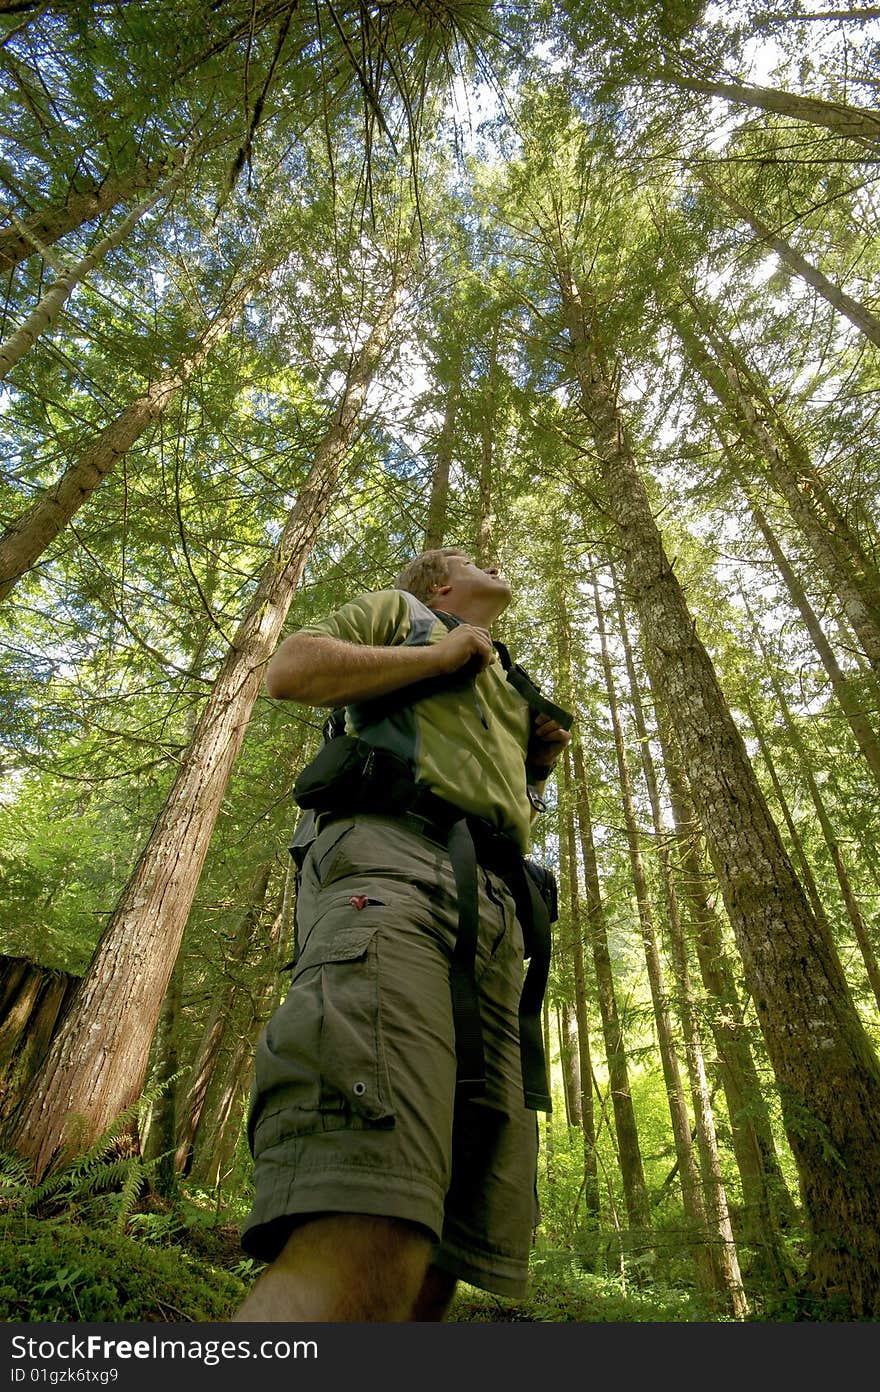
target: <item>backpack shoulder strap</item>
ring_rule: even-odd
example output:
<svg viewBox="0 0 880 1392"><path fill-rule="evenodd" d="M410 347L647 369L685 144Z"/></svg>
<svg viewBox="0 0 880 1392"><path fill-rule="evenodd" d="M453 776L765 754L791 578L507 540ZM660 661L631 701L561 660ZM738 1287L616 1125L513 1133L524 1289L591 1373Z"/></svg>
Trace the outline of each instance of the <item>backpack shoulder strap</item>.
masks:
<svg viewBox="0 0 880 1392"><path fill-rule="evenodd" d="M565 730L569 730L573 724L574 718L572 714L549 700L543 695L539 687L522 667L513 663L508 650L504 644L497 640L492 641L506 674L507 682L519 693L532 709L553 719Z"/></svg>

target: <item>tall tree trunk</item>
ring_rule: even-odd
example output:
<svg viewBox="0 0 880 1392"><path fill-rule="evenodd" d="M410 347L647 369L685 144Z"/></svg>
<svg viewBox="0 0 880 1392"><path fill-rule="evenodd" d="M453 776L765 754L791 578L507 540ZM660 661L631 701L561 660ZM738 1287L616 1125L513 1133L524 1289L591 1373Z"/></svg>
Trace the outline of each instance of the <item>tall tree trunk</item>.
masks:
<svg viewBox="0 0 880 1392"><path fill-rule="evenodd" d="M230 1175L236 1148L242 1127L252 1071L255 1040L243 1032L234 1044L210 1118L210 1125L204 1129L204 1137L197 1133L198 1152L192 1171L192 1181L208 1189L220 1190Z"/></svg>
<svg viewBox="0 0 880 1392"><path fill-rule="evenodd" d="M40 1176L58 1161L69 1143L69 1114L81 1114L80 1143L86 1146L139 1095L155 1025L222 800L260 690L263 668L277 643L289 606L323 519L331 505L344 458L351 443L371 378L387 343L403 280L398 270L368 338L352 359L343 395L275 549L263 569L254 595L234 638L162 812L98 946L88 972L54 1042L42 1076L9 1138L12 1149L33 1159Z"/></svg>
<svg viewBox="0 0 880 1392"><path fill-rule="evenodd" d="M659 73L659 79L680 88L719 97L734 104L746 105L827 129L840 136L875 145L880 143L880 113L873 110L801 95L757 85L720 82L693 77L676 71L668 70Z"/></svg>
<svg viewBox="0 0 880 1392"><path fill-rule="evenodd" d="M851 22L866 23L875 18L880 18L880 8L866 5L852 8L842 8L838 10L822 10L802 13L798 11L782 14L776 13L773 20L796 23L815 21Z"/></svg>
<svg viewBox="0 0 880 1392"><path fill-rule="evenodd" d="M589 787L581 746L577 740L572 746L570 769L566 750L562 776L570 783L575 801L586 888L587 926L596 979L619 1163L629 1226L647 1232L651 1226L651 1214L629 1077L625 1037L618 1007L607 930L605 903L602 897L593 831Z"/></svg>
<svg viewBox="0 0 880 1392"><path fill-rule="evenodd" d="M792 1228L796 1212L779 1165L769 1114L743 1020L743 1012L720 924L711 903L700 848L700 829L663 710L654 702L673 818L683 894L689 906L702 983L714 1005L709 1017L718 1057L718 1072L726 1100L733 1147L743 1191L743 1240L758 1253L764 1284L768 1281L778 1289L790 1288L794 1281L793 1266L782 1241L782 1229Z"/></svg>
<svg viewBox="0 0 880 1392"><path fill-rule="evenodd" d="M141 1137L145 1158L163 1157L157 1171L156 1190L170 1197L176 1192L177 1182L175 1150L180 1091L178 1040L185 976L184 964L178 956L162 1005L151 1051L153 1062L149 1076L150 1090L160 1089L159 1095L151 1107L146 1130ZM201 675L205 656L214 629L209 623L203 623L197 631L194 641L186 645L189 649L188 671L198 680ZM211 613L217 585L217 559L211 556L202 589L205 612ZM198 710L193 705L188 712L185 726L187 743L192 741L198 722Z"/></svg>
<svg viewBox="0 0 880 1392"><path fill-rule="evenodd" d="M49 972L34 966L29 975L37 993L32 996L27 988L23 992L25 1008L17 1014L13 1008L10 1033L4 1033L3 1061L0 1065L0 1113L9 1114L27 1090L38 1071L66 1002L70 997L75 979L62 972ZM5 1001L0 1016L6 1022ZM19 1026L17 1038L14 1032L16 1022Z"/></svg>
<svg viewBox="0 0 880 1392"><path fill-rule="evenodd" d="M211 1007L187 1081L185 1095L180 1104L176 1135L176 1165L179 1170L185 1171L211 1079L215 1068L224 1031L232 1012L237 989L237 980L227 972L218 990L213 995ZM272 871L276 862L273 856L258 867L249 886L246 906L234 933L227 957L234 971L241 967L259 927Z"/></svg>
<svg viewBox="0 0 880 1392"><path fill-rule="evenodd" d="M746 494L753 517L766 543L771 556L805 625L858 745L880 787L880 741L864 711L860 699L842 669L794 569L781 547L765 514L753 497L743 478L739 476L740 484Z"/></svg>
<svg viewBox="0 0 880 1392"><path fill-rule="evenodd" d="M696 1005L692 991L688 959L661 805L658 783L620 588L612 565L611 571L615 595L615 607L628 675L631 701L641 753L642 766L650 803L660 876L667 913L667 926L674 968L696 1130L708 1224L708 1244L712 1277L718 1290L724 1293L728 1308L737 1319L746 1318L748 1310L721 1169L717 1137Z"/></svg>
<svg viewBox="0 0 880 1392"><path fill-rule="evenodd" d="M580 1093L579 1097L580 1119L583 1141L583 1196L588 1229L598 1230L601 1212L592 1085L593 1073L589 1037L580 900L572 818L569 813L560 847L560 853L563 881L568 891L570 924L569 949L575 988L575 1005Z"/></svg>
<svg viewBox="0 0 880 1392"><path fill-rule="evenodd" d="M823 931L830 935L830 924L812 870L776 767L776 763L760 719L751 698L743 692L740 698L755 736L788 832L794 857L800 872L800 878L814 914Z"/></svg>
<svg viewBox="0 0 880 1392"><path fill-rule="evenodd" d="M560 1052L560 1068L563 1080L567 1123L570 1127L581 1127L582 1121L580 1069L577 1048L577 1036L575 1012L567 1002L557 1007L557 1016L559 1024Z"/></svg>
<svg viewBox="0 0 880 1392"><path fill-rule="evenodd" d="M0 347L0 381L4 380L17 362L56 321L66 301L75 289L109 252L121 245L131 230L145 214L171 192L183 175L182 168L133 209L113 232L102 238L84 258L59 274L46 293L20 326Z"/></svg>
<svg viewBox="0 0 880 1392"><path fill-rule="evenodd" d="M553 1113L544 1113L544 1123L541 1134L543 1142L545 1159L545 1173L547 1185L551 1192L555 1181L554 1160L554 1140ZM550 1011L549 993L545 993L542 1009L544 1054L550 1071L550 1061L552 1057L551 1042Z"/></svg>
<svg viewBox="0 0 880 1392"><path fill-rule="evenodd" d="M880 1064L856 1011L834 947L810 909L771 818L747 754L664 548L615 396L613 364L606 364L592 309L587 315L564 264L559 276L582 406L591 427L628 591L637 607L653 685L673 721L687 774L779 1086L787 1135L797 1163L812 1236L807 1282L828 1313L846 1317L880 1315Z"/></svg>
<svg viewBox="0 0 880 1392"><path fill-rule="evenodd" d="M80 450L78 458L53 485L43 491L29 508L10 524L0 538L0 599L6 597L26 572L31 568L149 425L159 417L237 318L252 294L256 285L270 273L272 266L264 265L222 308L175 368L160 375L143 394L128 406L88 444Z"/></svg>
<svg viewBox="0 0 880 1392"><path fill-rule="evenodd" d="M742 594L743 603L757 638L778 704L783 716L788 736L798 760L800 775L806 785L837 877L844 903L865 967L867 976L877 1005L880 1010L880 970L870 937L841 852L839 842L811 767L811 760L762 636L744 594Z"/></svg>
<svg viewBox="0 0 880 1392"><path fill-rule="evenodd" d="M791 513L800 526L821 563L832 574L837 573L855 589L875 629L880 629L880 570L830 491L821 472L814 466L800 432L791 427L762 379L753 373L743 355L705 303L700 302L682 280L678 286L715 355L714 360L698 342L693 345L702 360L697 367L728 408L751 446L751 452L766 468L769 482L785 499ZM873 531L874 520L863 515L862 522ZM677 328L682 321L672 313Z"/></svg>
<svg viewBox="0 0 880 1392"><path fill-rule="evenodd" d="M628 1223L631 1229L648 1232L651 1227L651 1213L631 1092L625 1038L618 1008L608 937L605 904L603 899L593 832L593 822L589 786L580 739L575 739L565 754L561 766L566 802L574 807L584 873L586 905L586 929L593 959L619 1160ZM564 559L559 547L556 557L557 573L560 579L554 598L558 652L559 680L557 684L571 708L575 709L571 624L564 577Z"/></svg>
<svg viewBox="0 0 880 1392"><path fill-rule="evenodd" d="M759 238L776 252L783 264L816 290L831 306L844 316L875 345L880 346L880 320L864 305L847 294L793 248L790 244L777 234L755 213L742 204L703 169L699 168L695 171L699 181L737 216L748 224Z"/></svg>
<svg viewBox="0 0 880 1392"><path fill-rule="evenodd" d="M782 495L822 571L829 588L836 593L864 651L876 673L880 671L880 602L874 568L809 465L800 458L791 436L784 429L782 443L777 444L757 407L728 340L722 344L713 331L714 347L725 356L716 363L680 315L671 310L671 317L695 367L730 412L743 438L762 462L770 483ZM819 505L825 517L817 515Z"/></svg>
<svg viewBox="0 0 880 1392"><path fill-rule="evenodd" d="M265 937L262 960L267 964L251 1001L243 1013L244 1021L233 1015L227 1023L228 1062L220 1081L216 1075L200 1125L196 1133L192 1178L209 1188L219 1188L228 1174L241 1128L253 1065L253 1055L258 1036L273 1013L283 992L282 964L288 958L292 936L287 910L293 878L293 861L287 867L280 906Z"/></svg>
<svg viewBox="0 0 880 1392"><path fill-rule="evenodd" d="M704 1289L716 1289L716 1279L710 1246L707 1242L706 1213L691 1140L690 1125L675 1045L647 880L641 850L640 837L634 810L632 788L608 643L604 612L596 573L590 560L587 571L593 589L606 694L611 720L629 856L650 989L654 1018L670 1116L685 1214L697 1238L694 1260L699 1282Z"/></svg>
<svg viewBox="0 0 880 1392"><path fill-rule="evenodd" d="M493 480L498 412L498 346L501 322L496 318L491 331L487 371L483 384L483 399L481 413L480 441L479 509L475 541L475 550L478 564L485 565L491 561L493 544L492 525Z"/></svg>
<svg viewBox="0 0 880 1392"><path fill-rule="evenodd" d="M443 419L437 443L424 543L425 551L442 547L447 525L450 472L460 389L460 383L457 379L448 389L445 398Z"/></svg>
<svg viewBox="0 0 880 1392"><path fill-rule="evenodd" d="M167 172L167 166L142 162L124 174L109 173L102 179L92 181L88 188L71 188L62 202L42 209L26 218L16 218L13 225L0 230L0 274L4 274L37 252L42 255L62 237L95 219L153 185L158 177Z"/></svg>
<svg viewBox="0 0 880 1392"><path fill-rule="evenodd" d="M10 1009L6 1011L0 1027L0 1070L7 1068L12 1061L22 1033L34 1007L44 979L39 970L33 970L26 974L21 988Z"/></svg>
<svg viewBox="0 0 880 1392"><path fill-rule="evenodd" d="M153 1186L162 1197L172 1198L178 1188L175 1164L175 1144L177 1101L177 1088L175 1076L179 1065L179 1037L181 994L181 971L178 963L173 971L162 1003L155 1039L155 1071L158 1082L165 1084L162 1094L153 1101L149 1129L143 1139L144 1159L157 1161Z"/></svg>

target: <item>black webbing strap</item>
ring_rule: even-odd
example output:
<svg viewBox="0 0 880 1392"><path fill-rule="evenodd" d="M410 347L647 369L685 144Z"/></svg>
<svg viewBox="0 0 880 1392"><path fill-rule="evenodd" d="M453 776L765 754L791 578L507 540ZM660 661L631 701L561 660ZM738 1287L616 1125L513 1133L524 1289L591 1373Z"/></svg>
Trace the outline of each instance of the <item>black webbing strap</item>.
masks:
<svg viewBox="0 0 880 1392"><path fill-rule="evenodd" d="M458 901L458 930L451 968L452 996L456 1043L458 1087L468 1096L478 1095L485 1089L485 1065L475 971L479 924L477 865L500 876L512 895L529 963L520 997L518 1012L523 1093L527 1109L552 1111L544 1049L541 1009L549 972L551 949L550 914L514 842L478 817L466 816L434 794L420 794L410 815L400 818L418 831L446 844L452 867Z"/></svg>
<svg viewBox="0 0 880 1392"><path fill-rule="evenodd" d="M522 667L513 663L508 650L504 644L498 640L493 640L493 645L500 658L508 682L523 698L532 709L548 716L554 720L565 730L569 730L575 720L571 713L547 699Z"/></svg>
<svg viewBox="0 0 880 1392"><path fill-rule="evenodd" d="M525 1104L528 1108L548 1111L552 1110L544 1052L542 1005L549 972L551 952L551 936L549 914L535 883L522 863L503 877L514 899L520 925L531 924L531 949L528 966L519 1001L519 1023L521 1064Z"/></svg>
<svg viewBox="0 0 880 1392"><path fill-rule="evenodd" d="M481 1095L485 1090L485 1063L475 970L478 941L479 917L477 862L474 843L465 818L453 822L449 830L446 843L453 871L457 895L458 929L451 964L451 988L457 1064L457 1087L466 1097Z"/></svg>

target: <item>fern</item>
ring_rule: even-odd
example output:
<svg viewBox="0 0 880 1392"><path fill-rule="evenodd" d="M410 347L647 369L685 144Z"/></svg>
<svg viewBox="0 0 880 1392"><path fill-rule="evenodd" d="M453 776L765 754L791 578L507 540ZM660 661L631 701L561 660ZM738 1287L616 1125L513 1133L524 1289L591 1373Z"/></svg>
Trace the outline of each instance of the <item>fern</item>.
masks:
<svg viewBox="0 0 880 1392"><path fill-rule="evenodd" d="M41 1207L67 1207L93 1199L100 1195L116 1200L112 1205L115 1223L121 1229L129 1218L147 1177L162 1157L146 1161L139 1155L119 1155L118 1148L120 1138L130 1123L137 1119L145 1105L152 1103L174 1082L186 1072L185 1067L159 1085L146 1090L132 1105L125 1109L90 1147L58 1167L38 1185L33 1184L31 1163L9 1153L0 1155L0 1203L6 1210L27 1214ZM74 1116L71 1120L74 1134L85 1127L85 1118Z"/></svg>
<svg viewBox="0 0 880 1392"><path fill-rule="evenodd" d="M130 1216L142 1187L148 1167L147 1163L141 1162L137 1167L131 1166L124 1180L119 1197L116 1219L116 1227L123 1231L127 1220Z"/></svg>
<svg viewBox="0 0 880 1392"><path fill-rule="evenodd" d="M31 1163L9 1152L0 1152L0 1211L11 1211L18 1206L21 1199L31 1188Z"/></svg>

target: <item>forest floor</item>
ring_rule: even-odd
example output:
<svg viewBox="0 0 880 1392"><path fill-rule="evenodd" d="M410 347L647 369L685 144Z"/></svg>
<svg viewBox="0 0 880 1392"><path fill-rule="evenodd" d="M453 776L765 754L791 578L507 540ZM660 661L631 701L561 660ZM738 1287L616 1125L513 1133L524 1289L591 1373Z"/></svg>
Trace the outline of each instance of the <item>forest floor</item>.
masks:
<svg viewBox="0 0 880 1392"><path fill-rule="evenodd" d="M220 1212L212 1214L188 1204L184 1208L130 1213L123 1221L107 1221L101 1210L72 1209L45 1216L11 1212L0 1215L0 1322L217 1322L226 1320L239 1305L263 1266L242 1255L239 1222ZM493 1296L462 1283L449 1316L454 1322L689 1322L717 1318L698 1308L692 1291L655 1286L623 1291L619 1277L600 1277L584 1270L576 1253L557 1251L534 1252L529 1295L520 1301Z"/></svg>

